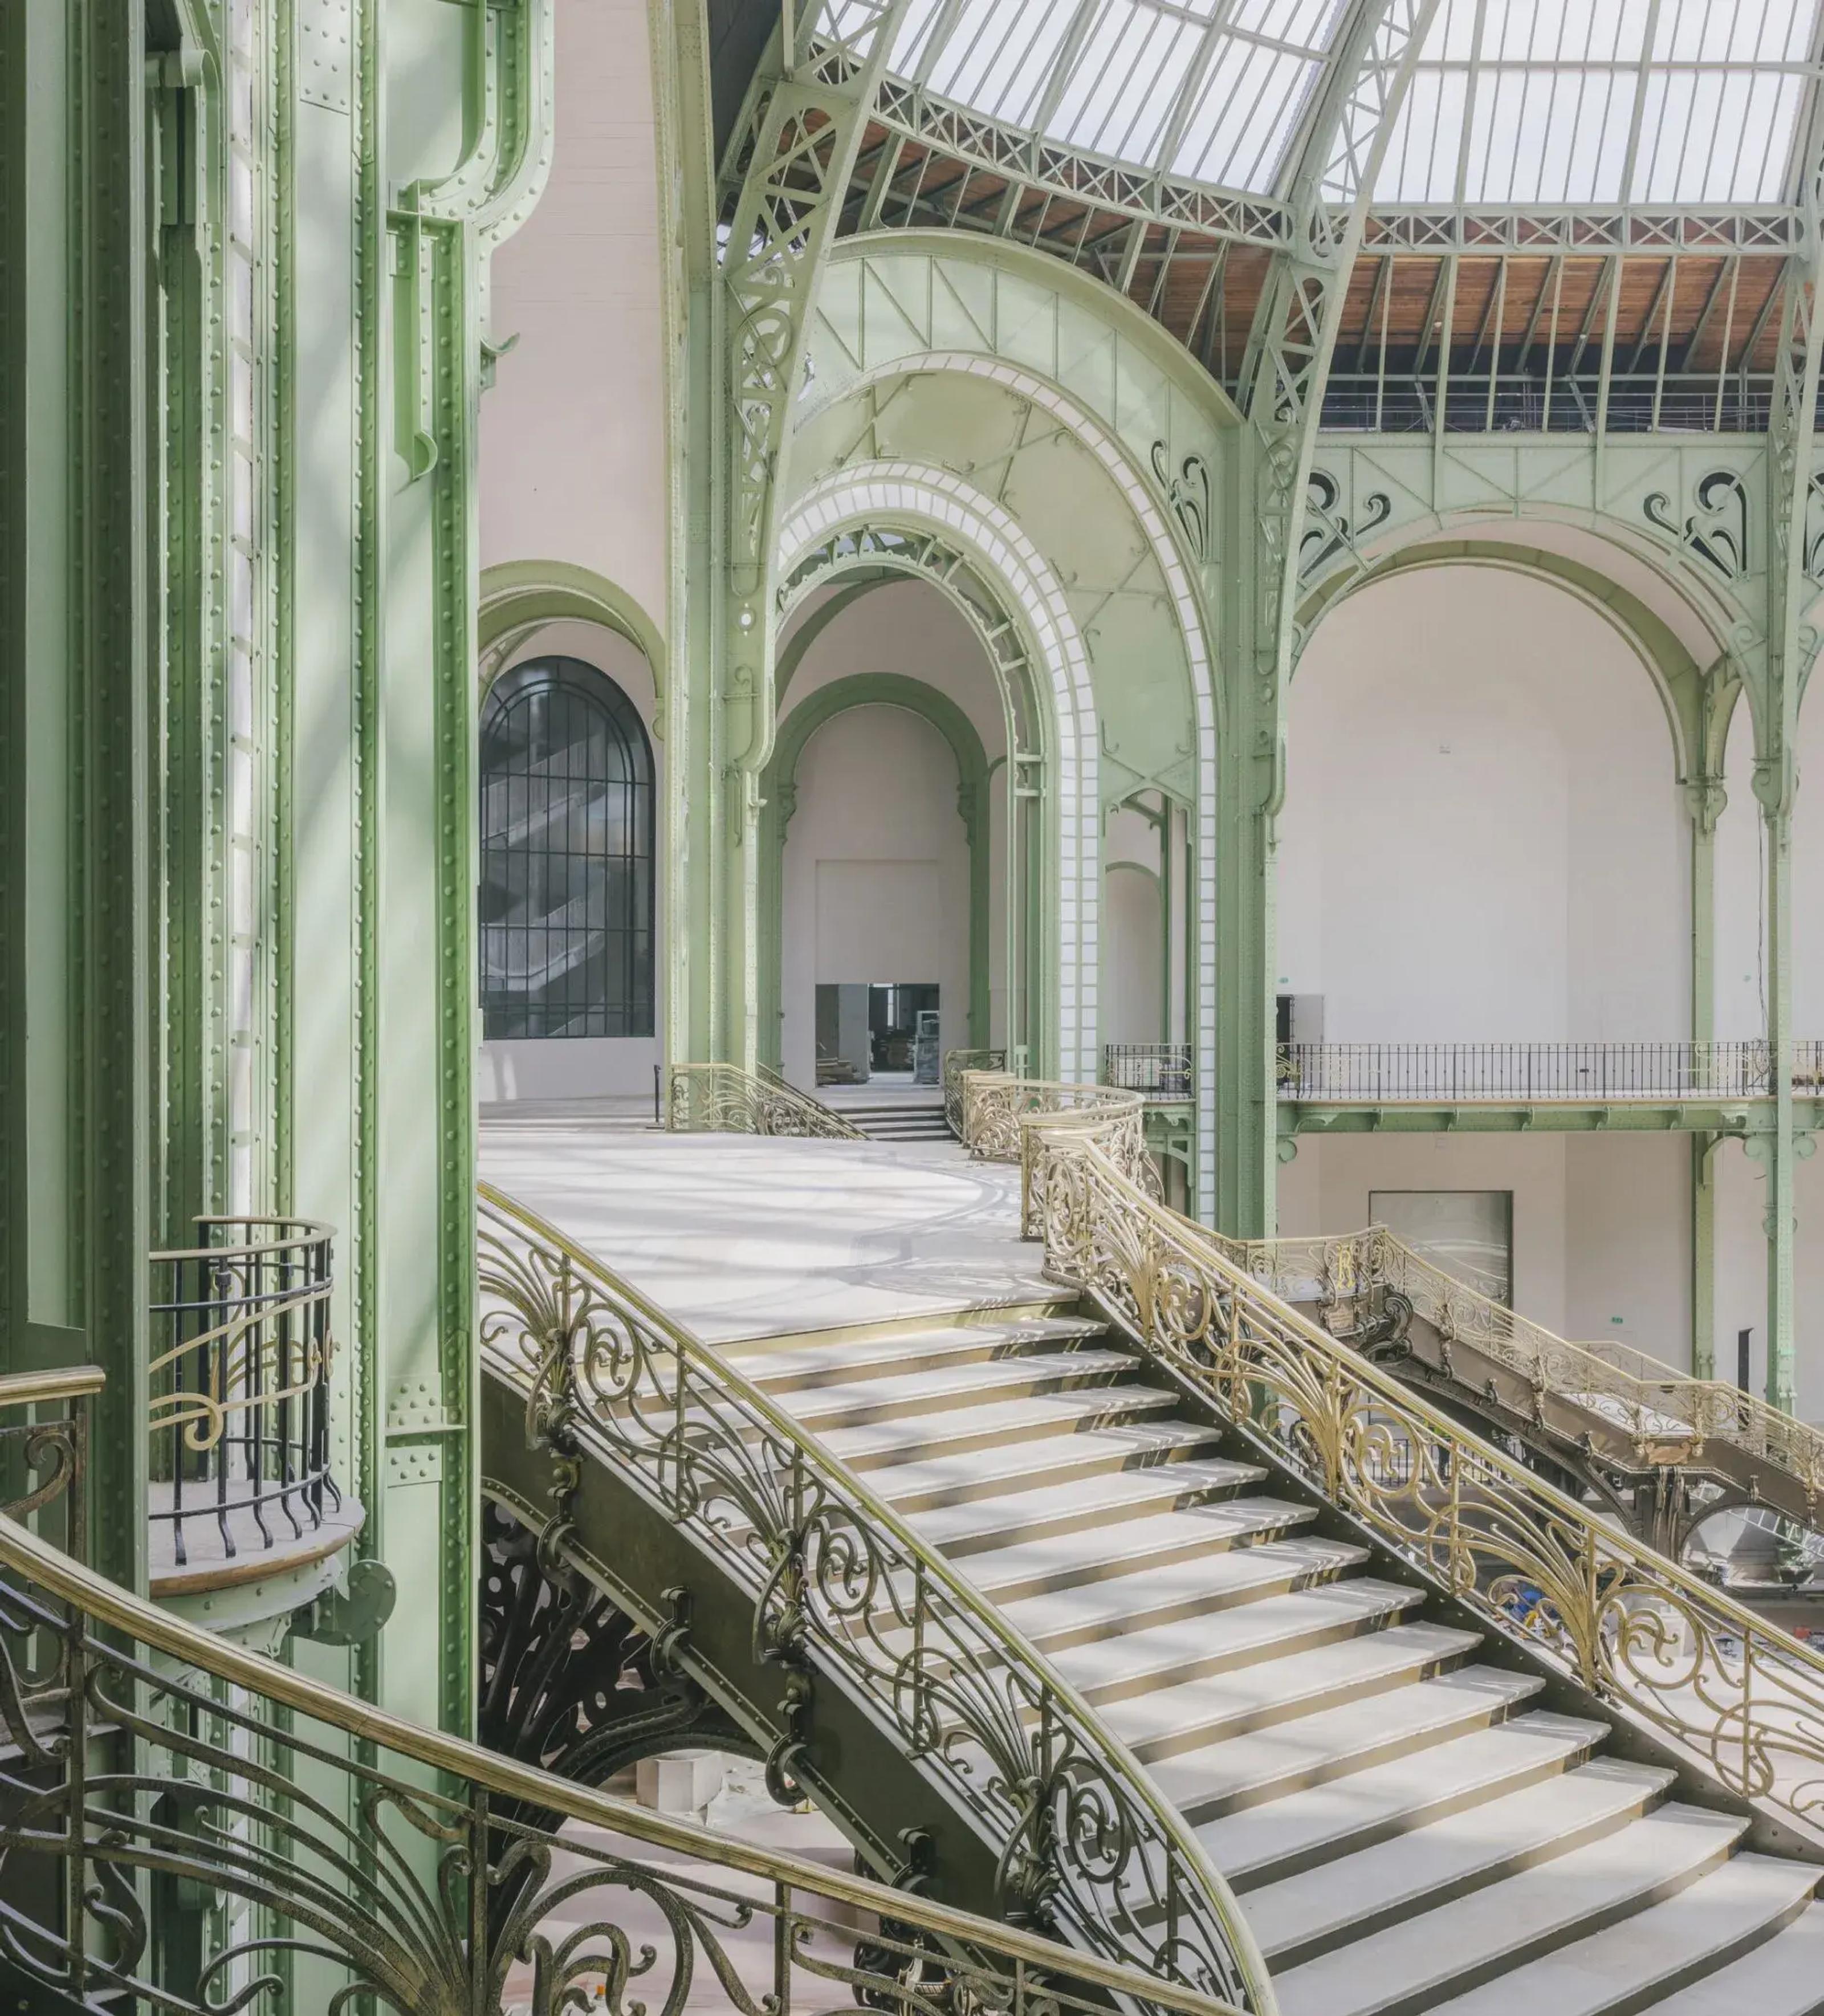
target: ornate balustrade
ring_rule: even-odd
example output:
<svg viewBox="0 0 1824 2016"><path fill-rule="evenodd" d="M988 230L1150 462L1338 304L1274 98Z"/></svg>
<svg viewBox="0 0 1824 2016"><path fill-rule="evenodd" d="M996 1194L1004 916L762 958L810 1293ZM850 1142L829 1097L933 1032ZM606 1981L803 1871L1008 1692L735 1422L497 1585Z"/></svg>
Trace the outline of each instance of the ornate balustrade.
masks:
<svg viewBox="0 0 1824 2016"><path fill-rule="evenodd" d="M1824 1434L1729 1383L1688 1377L1650 1355L1618 1344L1582 1345L1568 1342L1455 1278L1412 1250L1383 1227L1339 1237L1254 1242L1218 1241L1232 1262L1285 1300L1316 1303L1326 1310L1347 1307L1373 1295L1396 1294L1448 1342L1463 1342L1526 1378L1537 1395L1560 1395L1594 1410L1632 1440L1639 1461L1700 1461L1707 1443L1724 1444L1789 1474L1824 1513Z"/></svg>
<svg viewBox="0 0 1824 2016"><path fill-rule="evenodd" d="M1026 1237L1037 1237L1042 1219L1045 1162L1031 1153L1031 1129L1041 1122L1096 1143L1131 1181L1154 1198L1163 1194L1157 1168L1146 1145L1143 1098L1136 1093L1113 1087L1028 1079L994 1072L962 1072L963 1115L961 1139L978 1159L1020 1162L1022 1172L1021 1226Z"/></svg>
<svg viewBox="0 0 1824 2016"><path fill-rule="evenodd" d="M1186 1043L1110 1044L1103 1046L1103 1080L1109 1086L1140 1093L1149 1104L1178 1105L1190 1103L1194 1095L1194 1064L1193 1047Z"/></svg>
<svg viewBox="0 0 1824 2016"><path fill-rule="evenodd" d="M1167 1210L1129 1180L1095 1144L1063 1129L1041 1128L1034 1147L1048 1160L1043 1229L1048 1272L1091 1293L1137 1344L1250 1438L1496 1632L1527 1642L1601 1701L1644 1722L1736 1792L1775 1816L1817 1829L1824 1818L1824 1659L1544 1483L1520 1463L1459 1427L1396 1380L1268 1292L1211 1234Z"/></svg>
<svg viewBox="0 0 1824 2016"><path fill-rule="evenodd" d="M1293 1043L1278 1046L1276 1078L1281 1098L1318 1103L1668 1103L1765 1098L1772 1092L1772 1052L1765 1042L1668 1042L1423 1043ZM1806 1043L1795 1048L1795 1083L1808 1060L1815 1079L1818 1045Z"/></svg>
<svg viewBox="0 0 1824 2016"><path fill-rule="evenodd" d="M1014 1047L949 1050L944 1056L943 1073L945 1120L952 1133L960 1139L963 1132L963 1078L969 1071L1006 1072L1011 1069L1016 1076L1024 1073L1026 1055L1025 1046Z"/></svg>
<svg viewBox="0 0 1824 2016"><path fill-rule="evenodd" d="M1112 2005L1151 2016L1239 2016L1235 2004L912 1895L671 1820L406 1722L184 1623L93 1575L11 1515L0 1516L0 1744L9 1751L0 1812L0 1942L12 1984L63 2009L135 2007L197 2016L254 2004L279 2016L364 2007L399 2016L544 2016L600 2005L683 2016L700 1996L747 2016L852 2002L899 2016L986 2008L1001 2016L1099 2016ZM0 1381L0 1405L30 1401L60 1416L100 1384ZM82 1437L73 1417L59 1456L40 1443L53 1497L81 1501ZM194 1953L174 1936L180 1916L194 1929Z"/></svg>
<svg viewBox="0 0 1824 2016"><path fill-rule="evenodd" d="M683 1064L670 1067L665 1123L668 1131L745 1133L776 1137L863 1139L865 1135L847 1119L767 1069L753 1074L736 1065L724 1064Z"/></svg>
<svg viewBox="0 0 1824 2016"><path fill-rule="evenodd" d="M331 1229L308 1221L258 1218L200 1219L198 1247L152 1255L153 1352L149 1370L153 1561L182 1569L198 1558L220 1562L257 1554L320 1532L342 1504L329 1468L329 1377L333 1355L329 1316L333 1283Z"/></svg>
<svg viewBox="0 0 1824 2016"><path fill-rule="evenodd" d="M799 1680L793 1714L808 1714L812 1684L842 1688L941 1788L997 1858L996 1912L1056 1928L1077 1945L1259 2011L1272 2007L1264 1968L1227 1887L1177 1813L1079 1696L945 1561L739 1372L547 1225L487 1185L480 1188L482 1347L489 1371L524 1396L527 1434L577 1485L590 1459L608 1464L753 1602L756 1657ZM789 1741L769 1763L769 1780L787 1795L807 1768L803 1744Z"/></svg>

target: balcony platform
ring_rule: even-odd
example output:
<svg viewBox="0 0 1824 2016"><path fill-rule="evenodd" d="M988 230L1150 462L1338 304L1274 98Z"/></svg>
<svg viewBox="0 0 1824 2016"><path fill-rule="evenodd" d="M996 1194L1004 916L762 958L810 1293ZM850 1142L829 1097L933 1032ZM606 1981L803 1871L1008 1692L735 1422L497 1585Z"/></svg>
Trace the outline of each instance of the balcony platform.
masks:
<svg viewBox="0 0 1824 2016"><path fill-rule="evenodd" d="M321 1525L313 1525L300 1512L295 1524L275 1503L263 1508L264 1533L250 1507L231 1508L224 1528L200 1493L189 1491L183 1529L184 1561L178 1561L174 1521L159 1516L171 1509L171 1486L156 1481L149 1486L149 1523L148 1560L149 1592L156 1600L201 1595L247 1586L329 1564L358 1538L365 1521L361 1503L345 1495L338 1506L326 1503Z"/></svg>
<svg viewBox="0 0 1824 2016"><path fill-rule="evenodd" d="M1604 1100L1396 1100L1356 1102L1298 1099L1282 1094L1278 1100L1278 1132L1283 1137L1337 1133L1398 1132L1705 1132L1743 1138L1775 1131L1775 1102L1771 1096L1728 1101L1632 1097ZM1795 1128L1808 1131L1824 1124L1824 1100L1802 1096L1793 1100Z"/></svg>
<svg viewBox="0 0 1824 2016"><path fill-rule="evenodd" d="M631 1131L581 1114L567 1126L548 1114L529 1126L491 1115L480 1129L480 1173L615 1270L707 1342L810 1329L899 1321L977 1305L1056 1298L1056 1288L1042 1280L1042 1248L1019 1238L1019 1168L973 1160L955 1143L797 1139Z"/></svg>

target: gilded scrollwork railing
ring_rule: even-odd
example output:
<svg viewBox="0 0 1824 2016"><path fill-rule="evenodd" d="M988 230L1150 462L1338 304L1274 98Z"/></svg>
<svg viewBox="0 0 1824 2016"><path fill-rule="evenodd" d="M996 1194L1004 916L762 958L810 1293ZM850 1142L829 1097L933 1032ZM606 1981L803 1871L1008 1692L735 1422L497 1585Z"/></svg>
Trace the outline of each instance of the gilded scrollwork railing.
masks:
<svg viewBox="0 0 1824 2016"><path fill-rule="evenodd" d="M1038 1144L1049 1161L1044 1232L1048 1272L1091 1293L1147 1353L1400 1557L1476 1611L1491 1628L1531 1642L1599 1700L1640 1719L1695 1759L1729 1789L1816 1832L1824 1821L1824 1659L1546 1484L1517 1461L1462 1429L1386 1372L1267 1291L1203 1229L1163 1208L1128 1179L1095 1147L1060 1129L1045 1129Z"/></svg>
<svg viewBox="0 0 1824 2016"><path fill-rule="evenodd" d="M1727 1445L1792 1476L1810 1499L1824 1503L1824 1433L1729 1383L1693 1378L1631 1347L1606 1342L1599 1346L1568 1342L1441 1269L1382 1227L1339 1237L1224 1244L1231 1259L1288 1301L1315 1302L1326 1310L1347 1309L1374 1293L1398 1294L1447 1342L1462 1342L1525 1378L1536 1393L1556 1395L1599 1414L1607 1424L1632 1439L1639 1460L1700 1460L1706 1442Z"/></svg>
<svg viewBox="0 0 1824 2016"><path fill-rule="evenodd" d="M1084 1141L1094 1141L1128 1179L1155 1199L1162 1194L1157 1168L1146 1144L1144 1096L1136 1091L1094 1084L1074 1084L1027 1078L1000 1072L966 1070L961 1074L963 1143L978 1159L1019 1162L1021 1167L1021 1222L1026 1237L1038 1237L1042 1221L1046 1159L1031 1152L1036 1128L1067 1131Z"/></svg>
<svg viewBox="0 0 1824 2016"><path fill-rule="evenodd" d="M814 1679L844 1689L938 1784L997 1855L997 1913L1056 1930L1088 1949L1263 2013L1273 2008L1265 1971L1230 1892L1179 1816L1079 1696L947 1562L740 1373L556 1231L489 1185L480 1186L484 1362L525 1396L527 1434L577 1478L588 1460L608 1463L754 1600L756 1655L803 1680L787 1701L805 1701ZM768 1775L782 1796L804 1782L805 1757L788 1715Z"/></svg>
<svg viewBox="0 0 1824 2016"><path fill-rule="evenodd" d="M852 2005L908 2016L1100 2016L1112 2005L1146 2016L1239 2016L1235 2006L994 1921L664 1816L393 1716L126 1594L11 1518L0 1517L0 1743L8 1752L0 1823L0 1960L16 1991L43 1990L45 2007L106 2012L128 2007L191 2016L255 2007L275 2016L551 2016L595 2007L675 2016L707 2006L746 2016ZM60 1685L33 1693L25 1672L44 1642L59 1648Z"/></svg>
<svg viewBox="0 0 1824 2016"><path fill-rule="evenodd" d="M865 1135L844 1117L766 1068L753 1073L729 1064L685 1064L672 1065L668 1071L666 1125L668 1131L745 1133L776 1137L863 1139Z"/></svg>

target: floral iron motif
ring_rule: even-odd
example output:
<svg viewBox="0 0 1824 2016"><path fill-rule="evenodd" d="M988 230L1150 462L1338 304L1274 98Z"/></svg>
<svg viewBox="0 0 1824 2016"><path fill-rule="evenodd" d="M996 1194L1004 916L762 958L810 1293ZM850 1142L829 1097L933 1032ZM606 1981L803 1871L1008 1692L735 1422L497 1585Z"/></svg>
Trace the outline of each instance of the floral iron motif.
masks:
<svg viewBox="0 0 1824 2016"><path fill-rule="evenodd" d="M1696 507L1680 526L1673 514L1670 498L1663 491L1651 492L1643 501L1642 510L1648 520L1686 547L1728 581L1739 579L1749 571L1749 500L1745 486L1734 470L1722 470L1711 472L1699 480L1693 492Z"/></svg>
<svg viewBox="0 0 1824 2016"><path fill-rule="evenodd" d="M1308 577L1335 555L1383 524L1391 516L1391 499L1386 492L1371 492L1363 499L1362 516L1356 524L1337 509L1341 490L1335 478L1322 470L1312 470L1307 481L1306 512L1318 521L1304 531L1300 542L1300 578Z"/></svg>
<svg viewBox="0 0 1824 2016"><path fill-rule="evenodd" d="M1208 466L1203 455L1193 452L1182 458L1176 475L1173 474L1167 443L1159 439L1153 444L1150 454L1152 469L1199 562L1207 560L1212 526L1211 487Z"/></svg>

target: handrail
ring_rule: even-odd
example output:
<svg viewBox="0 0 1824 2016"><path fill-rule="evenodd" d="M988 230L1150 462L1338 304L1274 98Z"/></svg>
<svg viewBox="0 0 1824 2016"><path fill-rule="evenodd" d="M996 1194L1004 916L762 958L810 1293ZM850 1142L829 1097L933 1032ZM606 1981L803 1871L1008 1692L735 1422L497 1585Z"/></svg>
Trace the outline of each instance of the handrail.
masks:
<svg viewBox="0 0 1824 2016"><path fill-rule="evenodd" d="M1824 1498L1824 1433L1728 1382L1692 1377L1630 1346L1570 1343L1465 1283L1418 1254L1383 1226L1360 1233L1293 1240L1221 1243L1231 1261L1286 1299L1346 1303L1376 1288L1398 1293L1447 1341L1467 1343L1527 1378L1534 1389L1579 1401L1606 1399L1617 1406L1605 1418L1633 1439L1640 1460L1685 1431L1695 1461L1707 1441L1726 1443L1788 1473L1811 1498Z"/></svg>
<svg viewBox="0 0 1824 2016"><path fill-rule="evenodd" d="M1047 1272L1093 1294L1137 1343L1235 1426L1502 1635L1531 1643L1603 1702L1643 1720L1697 1761L1729 1791L1815 1833L1824 1820L1824 1658L1545 1483L1518 1461L1462 1427L1381 1368L1270 1294L1227 1255L1216 1237L1166 1209L1133 1184L1095 1145L1052 1129L1041 1131L1039 1148L1049 1161L1044 1230Z"/></svg>
<svg viewBox="0 0 1824 2016"><path fill-rule="evenodd" d="M941 1073L945 1120L952 1132L961 1139L963 1132L963 1075L970 1071L1005 1072L1015 1059L1016 1075L1024 1075L1024 1046L991 1048L952 1049L944 1053Z"/></svg>
<svg viewBox="0 0 1824 2016"><path fill-rule="evenodd" d="M11 1519L0 1522L0 1738L23 1752L21 1796L0 1820L0 1924L14 1967L77 1995L144 1994L160 2008L205 2016L230 1972L299 1950L339 1964L394 2016L492 2016L520 2003L513 1975L546 1918L552 1918L539 2009L577 2006L604 1979L613 2007L643 1942L650 2003L676 2013L693 1965L707 1963L742 2016L789 2008L818 1980L851 1985L897 2016L928 2016L942 1975L1006 2016L1088 2016L1107 2001L1177 2016L1239 2016L1233 2004L995 1921L647 1810L409 1722L187 1623L88 1571ZM275 1923L207 1953L195 1990L151 1979L151 1940L135 1878L146 1873L185 1879L263 1908ZM62 1642L71 1681L56 1701L20 1708L12 1647L41 1633ZM689 1866L630 1858L559 1827L574 1822ZM728 1937L755 1919L774 1921L775 1936L742 1945ZM275 1984L264 2007L305 2015ZM133 1748L95 1771L113 1733ZM103 1939L83 1906L85 1895L107 1919ZM424 1773L459 1791L448 1797L424 1789Z"/></svg>
<svg viewBox="0 0 1824 2016"><path fill-rule="evenodd" d="M961 1075L963 1114L960 1137L975 1157L1021 1164L1021 1223L1024 1237L1038 1236L1043 1207L1044 1161L1031 1154L1032 1129L1040 1125L1070 1129L1085 1139L1095 1139L1127 1176L1156 1198L1163 1193L1158 1172L1145 1143L1145 1098L1137 1091L1099 1085L1063 1083L995 1072L965 1070Z"/></svg>
<svg viewBox="0 0 1824 2016"><path fill-rule="evenodd" d="M764 1657L834 1674L970 1817L999 1854L998 1908L1049 1917L1095 1951L1128 1959L1268 2016L1275 2007L1265 1965L1229 1889L1189 1829L1121 1741L1034 1647L928 1544L739 1370L553 1227L492 1185L480 1184L483 1352L527 1397L528 1433L574 1470L592 1446L754 1596L756 1643Z"/></svg>
<svg viewBox="0 0 1824 2016"><path fill-rule="evenodd" d="M1314 1103L1642 1103L1756 1100L1772 1096L1775 1073L1772 1046L1765 1041L1674 1041L1432 1042L1387 1042L1288 1043L1275 1046L1275 1081L1280 1098ZM1808 1040L1794 1046L1791 1070L1794 1085L1815 1078L1817 1044Z"/></svg>
<svg viewBox="0 0 1824 2016"><path fill-rule="evenodd" d="M843 1116L770 1071L753 1074L735 1064L685 1063L670 1066L665 1126L667 1131L747 1133L775 1137L865 1140L865 1134Z"/></svg>

